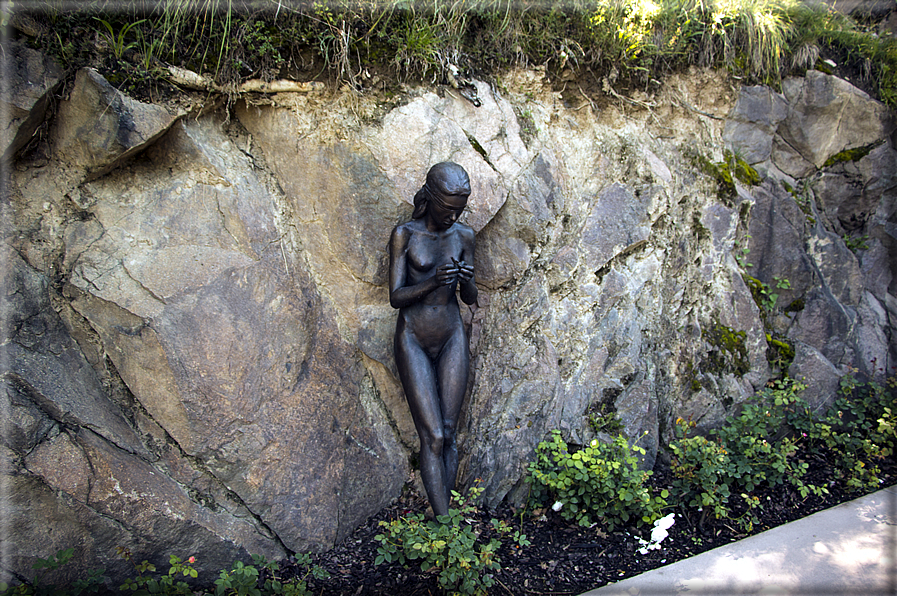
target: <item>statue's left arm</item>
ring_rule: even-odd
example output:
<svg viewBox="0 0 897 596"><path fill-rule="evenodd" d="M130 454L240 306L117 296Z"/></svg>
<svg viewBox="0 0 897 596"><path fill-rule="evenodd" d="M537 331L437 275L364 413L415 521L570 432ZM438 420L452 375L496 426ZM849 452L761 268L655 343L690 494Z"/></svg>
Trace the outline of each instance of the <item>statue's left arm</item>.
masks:
<svg viewBox="0 0 897 596"><path fill-rule="evenodd" d="M461 257L462 261L465 265L459 269L458 277L459 281L459 291L461 299L465 304L472 305L476 303L478 295L478 291L474 279L474 268L473 268L475 244L475 235L473 230L466 226L462 234L463 245Z"/></svg>

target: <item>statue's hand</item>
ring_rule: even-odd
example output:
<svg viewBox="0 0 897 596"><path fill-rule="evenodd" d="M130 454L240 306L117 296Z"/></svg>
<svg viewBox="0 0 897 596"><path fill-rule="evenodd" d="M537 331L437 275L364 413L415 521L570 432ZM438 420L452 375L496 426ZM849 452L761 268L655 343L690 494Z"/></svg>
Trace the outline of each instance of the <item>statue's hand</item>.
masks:
<svg viewBox="0 0 897 596"><path fill-rule="evenodd" d="M470 265L463 261L459 261L452 256L452 261L458 273L458 279L462 282L468 282L473 279L474 273L473 265Z"/></svg>
<svg viewBox="0 0 897 596"><path fill-rule="evenodd" d="M436 275L437 282L441 285L449 285L457 279L459 274L459 268L453 264L441 265L437 270Z"/></svg>
<svg viewBox="0 0 897 596"><path fill-rule="evenodd" d="M473 279L474 275L474 269L472 265L470 265L463 261L457 262L458 268L458 277L460 281L464 282L468 282Z"/></svg>

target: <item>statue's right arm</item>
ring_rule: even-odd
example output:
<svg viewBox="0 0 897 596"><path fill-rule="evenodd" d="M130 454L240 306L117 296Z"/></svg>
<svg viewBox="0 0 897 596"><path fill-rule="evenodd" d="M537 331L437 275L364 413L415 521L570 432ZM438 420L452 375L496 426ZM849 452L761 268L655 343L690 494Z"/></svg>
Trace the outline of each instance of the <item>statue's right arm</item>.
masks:
<svg viewBox="0 0 897 596"><path fill-rule="evenodd" d="M389 281L390 304L393 308L400 309L416 303L439 286L436 276L432 276L416 285L406 286L407 280L407 254L408 246L412 232L407 227L399 225L393 230L389 245L390 258Z"/></svg>

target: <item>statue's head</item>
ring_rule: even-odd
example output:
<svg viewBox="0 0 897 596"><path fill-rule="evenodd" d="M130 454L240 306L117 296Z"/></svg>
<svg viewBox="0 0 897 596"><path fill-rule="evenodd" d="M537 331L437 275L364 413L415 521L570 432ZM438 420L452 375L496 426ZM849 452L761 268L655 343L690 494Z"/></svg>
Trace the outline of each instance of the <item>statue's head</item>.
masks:
<svg viewBox="0 0 897 596"><path fill-rule="evenodd" d="M425 185L421 189L414 197L414 204L415 208L412 217L418 219L426 215L429 202L433 201L438 204L465 205L471 192L470 181L467 172L459 165L453 162L443 162L433 165L428 172Z"/></svg>

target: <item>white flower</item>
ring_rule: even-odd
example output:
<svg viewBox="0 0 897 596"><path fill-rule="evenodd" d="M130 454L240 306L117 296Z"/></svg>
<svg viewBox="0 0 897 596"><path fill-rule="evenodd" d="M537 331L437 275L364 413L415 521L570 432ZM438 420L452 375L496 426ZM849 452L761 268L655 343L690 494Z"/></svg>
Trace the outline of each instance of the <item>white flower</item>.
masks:
<svg viewBox="0 0 897 596"><path fill-rule="evenodd" d="M561 510L563 506L563 502L559 501L558 501L553 504L552 509L553 511L557 512Z"/></svg>
<svg viewBox="0 0 897 596"><path fill-rule="evenodd" d="M638 540L642 547L637 551L642 554L647 554L648 550L659 550L662 541L669 536L667 530L674 525L674 520L675 514L671 513L663 518L655 521L651 534L651 539L650 543L640 538Z"/></svg>
<svg viewBox="0 0 897 596"><path fill-rule="evenodd" d="M675 522L674 518L675 514L671 512L670 514L654 522L654 527L666 530L673 526Z"/></svg>
<svg viewBox="0 0 897 596"><path fill-rule="evenodd" d="M668 536L668 532L664 529L659 527L655 527L652 531L651 535L651 539L652 543L658 544L662 541Z"/></svg>

